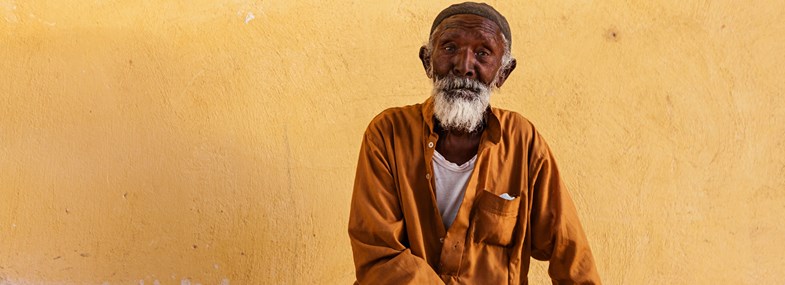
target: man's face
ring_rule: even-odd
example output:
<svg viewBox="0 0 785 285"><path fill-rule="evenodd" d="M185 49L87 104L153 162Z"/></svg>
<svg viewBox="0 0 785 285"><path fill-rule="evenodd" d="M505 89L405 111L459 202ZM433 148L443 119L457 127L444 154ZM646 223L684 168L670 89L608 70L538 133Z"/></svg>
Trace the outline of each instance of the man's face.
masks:
<svg viewBox="0 0 785 285"><path fill-rule="evenodd" d="M492 21L480 16L469 14L460 14L445 19L439 26L433 36L433 50L430 57L432 73L435 79L447 77L463 77L476 80L489 86L494 83L502 64L502 60L505 50L505 45L499 27Z"/></svg>
<svg viewBox="0 0 785 285"><path fill-rule="evenodd" d="M443 20L437 28L432 39L432 52L425 47L421 48L420 57L428 74L434 81L433 97L434 101L434 115L439 121L442 128L452 131L471 133L482 129L484 114L489 105L491 86L500 87L515 65L515 61L511 59L510 66L503 68L502 66L505 49L504 41L499 28L494 22L483 17L469 14L459 14Z"/></svg>

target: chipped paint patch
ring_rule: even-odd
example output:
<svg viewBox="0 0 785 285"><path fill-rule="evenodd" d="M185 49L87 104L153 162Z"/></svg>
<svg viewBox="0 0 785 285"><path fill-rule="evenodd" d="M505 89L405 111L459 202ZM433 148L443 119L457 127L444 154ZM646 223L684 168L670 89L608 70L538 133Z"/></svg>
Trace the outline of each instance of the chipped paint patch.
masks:
<svg viewBox="0 0 785 285"><path fill-rule="evenodd" d="M254 15L252 12L248 12L245 17L245 19L244 23L247 24L256 17Z"/></svg>

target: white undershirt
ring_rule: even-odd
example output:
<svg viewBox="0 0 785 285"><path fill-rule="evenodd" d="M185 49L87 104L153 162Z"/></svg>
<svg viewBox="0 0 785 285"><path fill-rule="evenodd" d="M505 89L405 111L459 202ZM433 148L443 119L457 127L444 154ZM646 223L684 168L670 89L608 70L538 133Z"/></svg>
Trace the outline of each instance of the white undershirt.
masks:
<svg viewBox="0 0 785 285"><path fill-rule="evenodd" d="M467 183L470 177L476 161L477 155L462 165L458 165L447 160L438 152L434 151L434 155L432 159L434 172L436 200L445 228L449 229L455 218L461 205L464 195Z"/></svg>

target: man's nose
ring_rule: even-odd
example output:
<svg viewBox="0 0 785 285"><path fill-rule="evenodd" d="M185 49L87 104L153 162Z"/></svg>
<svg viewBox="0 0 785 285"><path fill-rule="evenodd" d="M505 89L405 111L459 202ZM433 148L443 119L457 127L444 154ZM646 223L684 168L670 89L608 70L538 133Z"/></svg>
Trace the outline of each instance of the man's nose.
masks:
<svg viewBox="0 0 785 285"><path fill-rule="evenodd" d="M461 52L457 53L454 57L453 71L453 75L457 77L465 77L474 79L476 74L475 67L475 60L473 52L467 49L466 49Z"/></svg>

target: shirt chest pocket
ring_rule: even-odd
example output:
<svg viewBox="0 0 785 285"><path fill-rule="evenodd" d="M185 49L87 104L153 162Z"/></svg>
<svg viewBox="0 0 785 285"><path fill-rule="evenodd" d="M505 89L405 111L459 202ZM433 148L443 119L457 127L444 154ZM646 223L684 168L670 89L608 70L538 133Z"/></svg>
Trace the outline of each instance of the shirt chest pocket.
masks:
<svg viewBox="0 0 785 285"><path fill-rule="evenodd" d="M478 197L475 206L473 220L472 220L474 228L473 236L475 242L508 247L512 241L514 229L517 223L520 200L519 196L512 200L508 200L500 197L484 189Z"/></svg>

